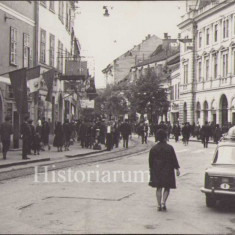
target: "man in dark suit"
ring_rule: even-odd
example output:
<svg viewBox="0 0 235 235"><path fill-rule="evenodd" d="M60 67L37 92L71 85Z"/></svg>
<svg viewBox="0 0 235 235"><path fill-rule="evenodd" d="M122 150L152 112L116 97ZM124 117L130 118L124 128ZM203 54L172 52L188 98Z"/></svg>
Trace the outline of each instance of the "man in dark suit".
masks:
<svg viewBox="0 0 235 235"><path fill-rule="evenodd" d="M13 128L10 122L10 119L7 115L5 118L5 122L2 123L0 129L1 138L2 146L3 159L6 160L6 156L10 146L10 137L12 133L13 135Z"/></svg>
<svg viewBox="0 0 235 235"><path fill-rule="evenodd" d="M30 125L29 127L28 121L29 117L27 115L24 119L24 121L21 126L21 137L23 142L22 151L22 159L24 160L29 159L31 159L27 157L27 155L29 151L30 136L31 132Z"/></svg>
<svg viewBox="0 0 235 235"><path fill-rule="evenodd" d="M130 134L131 136L131 127L129 123L128 124L128 119L126 119L124 123L121 125L120 130L123 140L123 147L124 147L128 148L129 136Z"/></svg>
<svg viewBox="0 0 235 235"><path fill-rule="evenodd" d="M210 138L211 133L211 129L207 121L205 121L205 125L202 126L201 131L202 142L204 146L204 148L208 148L209 136Z"/></svg>

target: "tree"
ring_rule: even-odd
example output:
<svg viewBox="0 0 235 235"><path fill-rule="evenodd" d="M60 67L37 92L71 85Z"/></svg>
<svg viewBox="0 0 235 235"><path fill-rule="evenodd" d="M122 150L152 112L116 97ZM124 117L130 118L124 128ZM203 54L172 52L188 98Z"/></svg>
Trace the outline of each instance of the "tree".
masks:
<svg viewBox="0 0 235 235"><path fill-rule="evenodd" d="M166 89L162 87L161 82L159 78L154 71L149 68L148 68L145 74L141 76L140 77L136 82L134 86L132 87L129 95L130 97L131 106L135 107L136 111L139 113L143 114L147 113L149 117L150 121L157 121L159 117L160 116L167 113L168 107L169 107L169 103L167 99L167 93Z"/></svg>
<svg viewBox="0 0 235 235"><path fill-rule="evenodd" d="M121 115L123 115L128 112L127 102L121 91L117 85L111 87L110 86L105 89L103 93L99 94L97 98L95 100L95 112L96 116L105 117L105 116L109 118L114 117L118 118Z"/></svg>

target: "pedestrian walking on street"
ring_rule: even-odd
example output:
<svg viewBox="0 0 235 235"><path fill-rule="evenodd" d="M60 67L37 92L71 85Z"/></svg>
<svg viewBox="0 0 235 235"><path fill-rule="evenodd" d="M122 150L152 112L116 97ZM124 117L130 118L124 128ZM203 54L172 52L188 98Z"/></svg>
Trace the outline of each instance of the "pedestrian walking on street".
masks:
<svg viewBox="0 0 235 235"><path fill-rule="evenodd" d="M145 123L141 123L140 128L141 126L141 136L142 144L146 143L147 145L148 130L148 125Z"/></svg>
<svg viewBox="0 0 235 235"><path fill-rule="evenodd" d="M32 144L32 148L34 152L34 155L40 155L40 151L41 145L40 146L41 141L41 137L39 131L39 129L37 129L34 134Z"/></svg>
<svg viewBox="0 0 235 235"><path fill-rule="evenodd" d="M81 145L83 149L84 148L86 144L86 139L88 128L87 123L86 125L86 121L83 121L80 126L79 131L79 136L81 141Z"/></svg>
<svg viewBox="0 0 235 235"><path fill-rule="evenodd" d="M189 144L188 143L190 136L190 128L189 123L186 122L183 127L182 130L183 142L185 146Z"/></svg>
<svg viewBox="0 0 235 235"><path fill-rule="evenodd" d="M33 146L32 148L33 142L33 141L35 133L35 128L33 124L32 125L33 121L32 119L29 119L28 124L29 122L30 131L29 146L28 150L28 154L31 155L32 154L31 150L32 152Z"/></svg>
<svg viewBox="0 0 235 235"><path fill-rule="evenodd" d="M48 150L50 150L49 137L50 132L50 128L49 124L45 119L45 118L44 116L42 120L41 135L42 142L44 146L45 149L45 146L48 146Z"/></svg>
<svg viewBox="0 0 235 235"><path fill-rule="evenodd" d="M124 148L128 148L129 138L129 137L131 134L131 127L129 123L128 124L128 119L125 119L125 122L121 125L120 129L123 140L123 146Z"/></svg>
<svg viewBox="0 0 235 235"><path fill-rule="evenodd" d="M149 155L150 180L149 185L152 187L157 188L156 193L157 200L158 206L158 211L166 211L166 202L170 193L170 189L176 189L175 170L178 177L180 174L179 168L180 168L174 149L171 145L167 144L167 134L164 130L160 129L157 134L159 142L151 148Z"/></svg>
<svg viewBox="0 0 235 235"><path fill-rule="evenodd" d="M69 151L70 142L71 134L71 128L69 122L69 121L70 120L66 119L63 125L64 141L64 145L65 151Z"/></svg>
<svg viewBox="0 0 235 235"><path fill-rule="evenodd" d="M113 148L113 129L112 122L108 122L107 126L106 137L106 146L108 151L111 151Z"/></svg>
<svg viewBox="0 0 235 235"><path fill-rule="evenodd" d="M178 142L180 134L182 133L180 133L181 129L180 131L180 127L177 122L176 124L175 122L175 126L174 124L172 131L175 138L175 142Z"/></svg>
<svg viewBox="0 0 235 235"><path fill-rule="evenodd" d="M7 152L9 151L10 145L10 138L13 133L13 128L11 122L10 124L10 119L7 115L5 118L5 122L2 123L0 127L0 132L2 145L2 149L3 159L6 160Z"/></svg>
<svg viewBox="0 0 235 235"><path fill-rule="evenodd" d="M219 125L220 124L216 124L214 132L214 141L217 145L222 136L222 131Z"/></svg>
<svg viewBox="0 0 235 235"><path fill-rule="evenodd" d="M54 133L55 135L53 143L54 148L55 147L57 147L57 151L60 152L64 151L62 149L62 148L64 144L64 135L63 128L61 122L57 122L56 125Z"/></svg>
<svg viewBox="0 0 235 235"><path fill-rule="evenodd" d="M118 123L116 121L113 128L113 144L114 144L116 148L118 148L120 139L120 127Z"/></svg>
<svg viewBox="0 0 235 235"><path fill-rule="evenodd" d="M24 121L21 126L21 137L23 142L22 151L22 159L24 160L29 159L31 159L27 157L27 155L29 151L30 135L31 132L30 127L28 123L29 116L25 116Z"/></svg>
<svg viewBox="0 0 235 235"><path fill-rule="evenodd" d="M211 134L211 130L209 125L207 121L205 121L205 125L202 126L201 131L201 135L202 141L204 148L208 148L208 146L209 138Z"/></svg>

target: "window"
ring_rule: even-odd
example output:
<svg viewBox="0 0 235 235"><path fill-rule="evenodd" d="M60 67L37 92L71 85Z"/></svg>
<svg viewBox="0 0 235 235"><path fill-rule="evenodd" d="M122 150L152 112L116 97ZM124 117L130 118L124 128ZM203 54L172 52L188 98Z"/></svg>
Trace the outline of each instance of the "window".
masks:
<svg viewBox="0 0 235 235"><path fill-rule="evenodd" d="M55 4L54 3L56 2L52 1L49 1L49 9L54 12L55 10Z"/></svg>
<svg viewBox="0 0 235 235"><path fill-rule="evenodd" d="M49 65L54 67L54 60L55 46L55 39L54 35L50 34L50 47L49 51L50 49L50 53L49 58L50 56L49 61Z"/></svg>
<svg viewBox="0 0 235 235"><path fill-rule="evenodd" d="M233 20L233 25L234 27L233 28L234 32L233 32L235 36L235 14Z"/></svg>
<svg viewBox="0 0 235 235"><path fill-rule="evenodd" d="M29 39L29 35L24 33L23 36L23 67L30 67L30 61L29 63L30 57L30 52Z"/></svg>
<svg viewBox="0 0 235 235"><path fill-rule="evenodd" d="M206 76L205 77L207 82L209 78L209 58L205 60L205 66L206 64L205 68L206 66L206 70L205 73L206 71Z"/></svg>
<svg viewBox="0 0 235 235"><path fill-rule="evenodd" d="M235 76L235 49L233 52L233 67L234 65L233 72Z"/></svg>
<svg viewBox="0 0 235 235"><path fill-rule="evenodd" d="M217 23L214 27L214 42L217 42L218 38L218 27Z"/></svg>
<svg viewBox="0 0 235 235"><path fill-rule="evenodd" d="M15 28L11 27L10 30L10 64L12 64L16 65L17 63L16 57L17 55L17 30Z"/></svg>
<svg viewBox="0 0 235 235"><path fill-rule="evenodd" d="M59 19L60 19L63 24L64 22L64 2L63 1L59 1Z"/></svg>
<svg viewBox="0 0 235 235"><path fill-rule="evenodd" d="M7 98L12 99L14 98L13 91L13 89L11 85L8 85L7 88Z"/></svg>
<svg viewBox="0 0 235 235"><path fill-rule="evenodd" d="M58 42L58 54L57 63L57 67L59 71L63 72L63 45L59 40Z"/></svg>
<svg viewBox="0 0 235 235"><path fill-rule="evenodd" d="M170 96L171 100L174 100L174 86L175 85L171 86L171 95Z"/></svg>
<svg viewBox="0 0 235 235"><path fill-rule="evenodd" d="M227 77L228 71L228 54L224 54L223 57L223 77Z"/></svg>
<svg viewBox="0 0 235 235"><path fill-rule="evenodd" d="M41 28L41 33L40 42L41 40L40 47L40 62L42 63L46 63L46 31L42 29Z"/></svg>
<svg viewBox="0 0 235 235"><path fill-rule="evenodd" d="M229 34L229 20L227 19L223 21L223 38L228 38Z"/></svg>
<svg viewBox="0 0 235 235"><path fill-rule="evenodd" d="M208 27L206 30L206 45L209 45L210 35L210 29Z"/></svg>
<svg viewBox="0 0 235 235"><path fill-rule="evenodd" d="M66 25L65 23L66 29L69 29L69 5L67 1L66 3Z"/></svg>
<svg viewBox="0 0 235 235"><path fill-rule="evenodd" d="M202 65L201 61L199 62L198 63L198 82L201 82L202 72Z"/></svg>
<svg viewBox="0 0 235 235"><path fill-rule="evenodd" d="M178 91L177 84L175 84L175 100L176 100L178 96L177 91Z"/></svg>
<svg viewBox="0 0 235 235"><path fill-rule="evenodd" d="M184 84L188 84L188 64L185 64L184 67Z"/></svg>
<svg viewBox="0 0 235 235"><path fill-rule="evenodd" d="M201 48L202 44L202 32L199 32L199 48Z"/></svg>
<svg viewBox="0 0 235 235"><path fill-rule="evenodd" d="M69 7L69 22L68 29L70 33L71 31L71 26L72 28L71 21L71 9Z"/></svg>
<svg viewBox="0 0 235 235"><path fill-rule="evenodd" d="M180 87L180 83L178 83L178 98L179 100L180 90L179 92Z"/></svg>
<svg viewBox="0 0 235 235"><path fill-rule="evenodd" d="M13 104L11 103L6 103L7 105L7 116L10 118L11 122L10 120L11 124L13 120Z"/></svg>
<svg viewBox="0 0 235 235"><path fill-rule="evenodd" d="M218 67L218 63L217 56L218 58L217 54L215 54L213 55L214 61L214 79L216 79L218 74L217 75Z"/></svg>

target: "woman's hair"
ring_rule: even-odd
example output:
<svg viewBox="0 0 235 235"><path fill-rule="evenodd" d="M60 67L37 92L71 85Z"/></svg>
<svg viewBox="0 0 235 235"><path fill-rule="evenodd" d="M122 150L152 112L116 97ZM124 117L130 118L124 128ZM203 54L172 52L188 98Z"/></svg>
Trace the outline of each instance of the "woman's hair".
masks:
<svg viewBox="0 0 235 235"><path fill-rule="evenodd" d="M157 132L157 137L160 142L164 142L165 141L167 137L167 133L162 129L159 129Z"/></svg>

